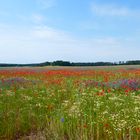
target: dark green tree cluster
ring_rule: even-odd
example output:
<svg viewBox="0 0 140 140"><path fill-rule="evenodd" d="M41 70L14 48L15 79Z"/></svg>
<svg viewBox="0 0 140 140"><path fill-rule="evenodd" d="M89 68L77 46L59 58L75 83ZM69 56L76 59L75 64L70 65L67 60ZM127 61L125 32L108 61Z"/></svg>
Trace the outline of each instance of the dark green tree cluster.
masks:
<svg viewBox="0 0 140 140"><path fill-rule="evenodd" d="M112 63L114 62L82 62L84 63L80 62L73 62L58 60L59 61L47 62L42 63L26 64L8 64L2 63L1 62L0 67L22 67L27 66L36 67L51 66L107 66L122 65L140 65L140 60L134 60L123 62L125 61L119 61L118 63L116 62Z"/></svg>
<svg viewBox="0 0 140 140"><path fill-rule="evenodd" d="M126 61L126 65L140 65L140 60L134 60L136 61L132 60L134 61Z"/></svg>
<svg viewBox="0 0 140 140"><path fill-rule="evenodd" d="M65 61L59 60L60 61L56 61L52 62L52 65L55 66L72 66L72 65L69 61Z"/></svg>

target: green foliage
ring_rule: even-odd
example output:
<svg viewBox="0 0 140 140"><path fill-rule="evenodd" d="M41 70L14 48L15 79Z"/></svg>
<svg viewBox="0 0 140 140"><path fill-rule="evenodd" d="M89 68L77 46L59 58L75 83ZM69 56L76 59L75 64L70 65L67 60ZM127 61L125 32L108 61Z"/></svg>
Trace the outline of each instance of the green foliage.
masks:
<svg viewBox="0 0 140 140"><path fill-rule="evenodd" d="M83 62L85 63L81 62L71 62L67 61L57 60L58 61L48 62L41 63L27 64L2 64L1 62L0 67L21 67L28 66L35 67L50 66L108 66L123 65L140 65L140 60L126 61L127 62L121 61L117 62L119 63L113 62L115 63L111 62Z"/></svg>

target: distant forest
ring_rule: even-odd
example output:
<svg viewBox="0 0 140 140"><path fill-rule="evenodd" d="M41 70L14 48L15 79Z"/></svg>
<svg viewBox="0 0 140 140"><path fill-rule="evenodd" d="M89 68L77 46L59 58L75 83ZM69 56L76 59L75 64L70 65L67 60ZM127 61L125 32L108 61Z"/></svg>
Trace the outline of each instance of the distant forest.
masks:
<svg viewBox="0 0 140 140"><path fill-rule="evenodd" d="M140 65L140 60L135 60L129 61L123 62L125 61L113 62L73 62L58 60L59 61L47 62L42 63L26 64L14 64L0 63L0 67L22 67L27 66L36 67L51 66L108 66L123 65Z"/></svg>

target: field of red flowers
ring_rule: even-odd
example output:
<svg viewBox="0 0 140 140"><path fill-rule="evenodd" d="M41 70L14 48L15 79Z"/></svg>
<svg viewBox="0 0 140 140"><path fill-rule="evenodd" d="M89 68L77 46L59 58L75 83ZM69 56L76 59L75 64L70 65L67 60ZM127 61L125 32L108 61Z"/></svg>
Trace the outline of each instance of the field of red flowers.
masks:
<svg viewBox="0 0 140 140"><path fill-rule="evenodd" d="M34 68L9 68L5 69L0 69L0 139L3 140L31 139L36 140L140 140L140 69L127 69L123 68L119 69L76 69L72 68L62 69Z"/></svg>

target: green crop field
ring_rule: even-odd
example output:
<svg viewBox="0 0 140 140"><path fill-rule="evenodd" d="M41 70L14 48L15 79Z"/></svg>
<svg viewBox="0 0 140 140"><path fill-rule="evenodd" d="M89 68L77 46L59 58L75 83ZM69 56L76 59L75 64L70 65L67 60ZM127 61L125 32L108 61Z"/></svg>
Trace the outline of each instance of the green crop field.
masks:
<svg viewBox="0 0 140 140"><path fill-rule="evenodd" d="M0 71L0 140L140 140L140 66L121 66L117 67L54 67L32 68L28 67L18 68L1 68Z"/></svg>

